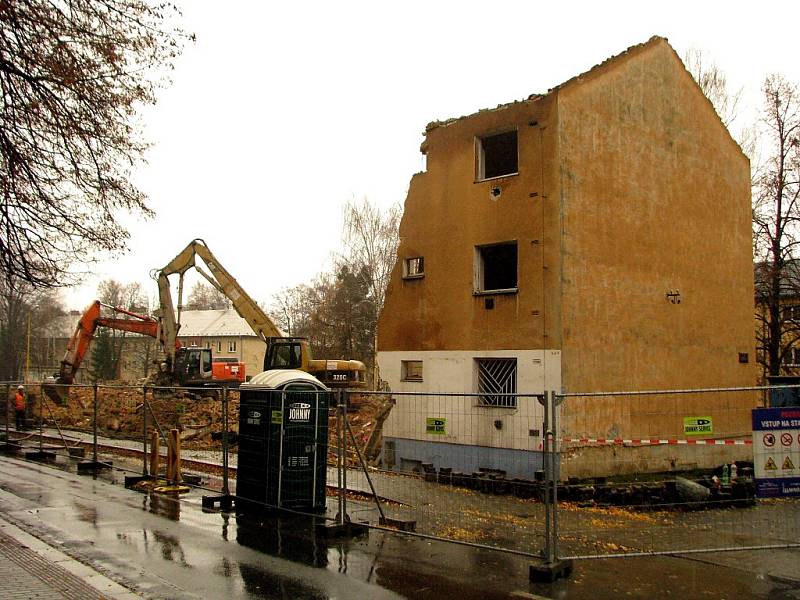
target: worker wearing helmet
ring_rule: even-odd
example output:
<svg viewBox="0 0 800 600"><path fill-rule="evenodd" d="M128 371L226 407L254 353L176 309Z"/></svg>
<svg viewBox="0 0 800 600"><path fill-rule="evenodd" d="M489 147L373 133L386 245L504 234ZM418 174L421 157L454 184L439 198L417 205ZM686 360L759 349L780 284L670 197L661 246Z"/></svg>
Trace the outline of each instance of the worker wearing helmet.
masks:
<svg viewBox="0 0 800 600"><path fill-rule="evenodd" d="M17 431L22 430L25 424L26 410L26 402L24 394L24 388L21 384L17 389L15 396L15 404L16 426Z"/></svg>

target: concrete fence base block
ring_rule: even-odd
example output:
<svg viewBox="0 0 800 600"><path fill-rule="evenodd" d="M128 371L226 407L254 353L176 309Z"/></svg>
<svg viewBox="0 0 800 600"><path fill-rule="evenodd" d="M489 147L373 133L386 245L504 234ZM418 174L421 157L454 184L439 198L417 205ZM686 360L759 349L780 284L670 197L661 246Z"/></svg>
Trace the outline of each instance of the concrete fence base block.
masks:
<svg viewBox="0 0 800 600"><path fill-rule="evenodd" d="M572 573L573 564L573 560L556 560L549 563L543 563L535 565L530 565L529 570L529 578L531 582L546 583L552 583L558 579L567 577Z"/></svg>
<svg viewBox="0 0 800 600"><path fill-rule="evenodd" d="M317 524L315 528L315 532L317 536L329 539L336 538L334 539L350 538L362 535L368 533L368 529L367 524L348 521L342 524L328 522Z"/></svg>
<svg viewBox="0 0 800 600"><path fill-rule="evenodd" d="M40 462L54 462L56 459L56 455L54 452L44 451L25 451L24 454L25 459Z"/></svg>
<svg viewBox="0 0 800 600"><path fill-rule="evenodd" d="M403 531L412 532L416 530L416 521L412 520L403 520L384 517L379 517L379 525Z"/></svg>
<svg viewBox="0 0 800 600"><path fill-rule="evenodd" d="M229 495L220 495L216 496L202 496L202 507L205 509L215 509L218 505L221 511L228 511L233 508L235 501L235 496Z"/></svg>
<svg viewBox="0 0 800 600"><path fill-rule="evenodd" d="M20 452L23 447L19 444L12 441L10 442L0 444L0 452L8 454L15 454Z"/></svg>
<svg viewBox="0 0 800 600"><path fill-rule="evenodd" d="M109 462L81 461L76 464L78 474L94 473L99 470L110 469L113 467L113 463Z"/></svg>

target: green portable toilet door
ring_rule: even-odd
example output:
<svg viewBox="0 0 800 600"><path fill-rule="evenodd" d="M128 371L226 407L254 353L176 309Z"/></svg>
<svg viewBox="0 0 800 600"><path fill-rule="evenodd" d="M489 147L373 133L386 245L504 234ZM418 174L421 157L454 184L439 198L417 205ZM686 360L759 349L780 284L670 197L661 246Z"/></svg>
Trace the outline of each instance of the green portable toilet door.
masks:
<svg viewBox="0 0 800 600"><path fill-rule="evenodd" d="M312 386L301 384L294 384L287 387L282 395L281 466L278 495L278 506L285 508L313 508L319 495L317 475L321 460L324 465L325 456L318 456L319 436L321 430L325 430L319 420L324 417L327 421L327 410L320 410L327 401L327 396Z"/></svg>

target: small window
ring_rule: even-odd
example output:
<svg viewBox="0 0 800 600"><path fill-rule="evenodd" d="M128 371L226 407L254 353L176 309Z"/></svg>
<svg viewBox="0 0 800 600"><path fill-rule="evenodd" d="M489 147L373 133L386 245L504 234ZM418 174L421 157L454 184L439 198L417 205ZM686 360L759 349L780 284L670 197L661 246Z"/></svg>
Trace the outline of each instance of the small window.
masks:
<svg viewBox="0 0 800 600"><path fill-rule="evenodd" d="M476 246L475 251L475 274L474 289L476 293L493 293L513 292L517 291L517 241L483 246Z"/></svg>
<svg viewBox="0 0 800 600"><path fill-rule="evenodd" d="M401 376L403 381L423 381L423 361L419 360L403 360L401 363Z"/></svg>
<svg viewBox="0 0 800 600"><path fill-rule="evenodd" d="M481 180L516 174L518 170L518 150L517 131L513 130L499 134L478 138L476 143L477 161L477 179Z"/></svg>
<svg viewBox="0 0 800 600"><path fill-rule="evenodd" d="M217 341L216 343L217 347L217 351L219 354L222 350L221 351L222 346L222 342L221 341Z"/></svg>
<svg viewBox="0 0 800 600"><path fill-rule="evenodd" d="M793 367L800 366L800 348L793 347L786 350L784 357L784 366Z"/></svg>
<svg viewBox="0 0 800 600"><path fill-rule="evenodd" d="M237 343L234 339L234 341L229 341L228 344L228 351L229 353L233 353L237 351Z"/></svg>
<svg viewBox="0 0 800 600"><path fill-rule="evenodd" d="M517 358L475 358L477 373L477 387L480 394L478 403L482 406L513 408L517 406L516 396L509 396L505 394L516 394L517 370Z"/></svg>
<svg viewBox="0 0 800 600"><path fill-rule="evenodd" d="M787 322L790 321L800 321L800 305L795 305L791 306L783 306L782 311L783 320Z"/></svg>
<svg viewBox="0 0 800 600"><path fill-rule="evenodd" d="M404 268L403 277L407 279L424 277L424 257L413 257L404 259Z"/></svg>

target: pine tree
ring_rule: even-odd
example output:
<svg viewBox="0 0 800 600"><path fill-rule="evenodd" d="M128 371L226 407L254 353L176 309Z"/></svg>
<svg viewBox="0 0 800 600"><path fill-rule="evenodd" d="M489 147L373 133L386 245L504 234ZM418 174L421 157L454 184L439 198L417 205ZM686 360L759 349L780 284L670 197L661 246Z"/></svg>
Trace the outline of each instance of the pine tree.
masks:
<svg viewBox="0 0 800 600"><path fill-rule="evenodd" d="M91 367L92 378L96 381L113 379L115 375L112 339L107 329L101 327L96 335L92 346Z"/></svg>

